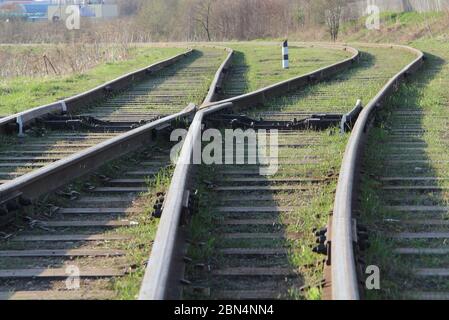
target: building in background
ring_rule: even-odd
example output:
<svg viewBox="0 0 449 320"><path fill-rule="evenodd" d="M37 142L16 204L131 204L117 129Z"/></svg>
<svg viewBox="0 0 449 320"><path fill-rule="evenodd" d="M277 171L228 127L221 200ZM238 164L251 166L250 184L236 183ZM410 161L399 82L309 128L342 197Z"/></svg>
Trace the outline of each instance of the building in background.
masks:
<svg viewBox="0 0 449 320"><path fill-rule="evenodd" d="M118 17L118 7L114 0L58 0L36 1L0 0L0 18L7 19L15 18L16 19L22 19L32 21L41 20L58 21L65 18L67 16L66 11L68 6L75 5L79 6L81 15L81 17L88 18L92 18L105 19Z"/></svg>
<svg viewBox="0 0 449 320"><path fill-rule="evenodd" d="M47 19L48 7L49 2L35 1L0 1L0 16L7 19L11 18L31 20L32 21L39 20L43 20Z"/></svg>
<svg viewBox="0 0 449 320"><path fill-rule="evenodd" d="M118 17L118 7L114 0L61 0L57 1L53 0L49 6L48 4L48 14L47 18L51 21L57 21L66 18L67 14L66 13L67 7L71 5L78 5L80 8L81 17L90 18L98 18L105 19Z"/></svg>

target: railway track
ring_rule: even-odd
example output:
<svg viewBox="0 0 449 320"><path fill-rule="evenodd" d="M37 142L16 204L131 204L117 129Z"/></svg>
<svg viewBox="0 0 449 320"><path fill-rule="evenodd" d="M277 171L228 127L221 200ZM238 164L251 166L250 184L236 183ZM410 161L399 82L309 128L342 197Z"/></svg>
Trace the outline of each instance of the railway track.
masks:
<svg viewBox="0 0 449 320"><path fill-rule="evenodd" d="M409 61L414 56L405 51L403 55L391 54L395 52L391 48L373 47L361 45L357 47L361 52L359 65L347 72L342 73L325 82L311 86L288 95L282 101L276 100L272 103L268 103L263 110L258 110L248 115L274 121L298 119L309 117L314 114L326 113L330 114L335 113L345 113L351 110L359 98L365 105L371 98L375 96L386 82L399 71L398 67L404 66L404 62Z"/></svg>
<svg viewBox="0 0 449 320"><path fill-rule="evenodd" d="M391 77L397 74L417 53L403 48L361 46L363 52L360 63L345 71L346 67L354 63L358 53L351 58L316 72L245 95L206 105L196 115L188 134L199 135L203 120L209 125L221 123L220 128L247 128L246 120L252 120L252 128L279 130L278 170L271 176L260 176L260 169L267 166L256 157L246 159L257 161L253 164L201 166L196 176L189 162L180 161L173 172L169 162L170 145L165 142L158 146L129 148L133 141L145 141L140 133L151 138L156 129L158 137L180 123L174 117L130 131L129 135L119 135L119 131L156 120L153 114L142 121L140 112L128 112L133 103L124 108L121 116L120 106L130 100L115 100L94 114L87 110L83 118L93 117L113 127L88 131L90 141L105 154L107 143L117 149L117 155L127 153L119 148L126 144L126 150L139 150L133 154L107 165L86 180L76 181L49 197L42 198L36 205L20 209L25 220L2 232L4 240L0 247L0 297L7 299L98 299L135 298L136 287L127 280L145 275L140 292L140 299L158 299L177 296L180 278L184 286L183 297L249 299L286 298L292 299L319 298L323 287L328 287L323 271L330 261L319 255L336 249L334 236L348 229L335 229L335 218L331 231L320 228L327 224L335 191L347 187L338 172L347 136L336 134L335 129L316 132L298 125L305 118L316 120L326 126L339 124L343 113L349 112L360 97L369 101L368 110L380 103L379 91ZM66 132L57 131L49 143L57 155L68 144L80 144L83 140ZM181 152L181 159L192 159L194 142L188 138ZM127 97L141 102L149 87L141 88ZM200 204L190 227L183 225L194 211L196 201ZM148 266L144 264L157 226L157 232ZM219 70L207 97L214 94L222 70ZM54 116L46 125L57 125L67 120ZM232 120L242 109L248 117L239 122ZM191 183L195 176L199 193L194 197ZM186 233L189 237L187 256L182 245ZM258 139L244 142L245 147L258 146ZM54 180L59 168L48 166ZM35 144L30 154L41 147L37 136ZM97 143L116 136L120 142L110 139L105 145ZM80 169L89 160L80 157ZM193 111L182 111L178 116L188 116ZM158 226L151 217L162 217ZM359 120L355 125L355 135L360 129ZM68 165L74 167L74 157L70 158ZM362 110L361 117L365 120L367 110ZM224 160L235 160L234 156L225 156ZM108 157L97 152L96 158ZM417 59L408 72L418 65ZM317 82L334 75L329 81ZM26 197L20 197L20 202L26 202ZM367 82L365 86L357 85L362 81ZM182 271L187 263L186 274Z"/></svg>
<svg viewBox="0 0 449 320"><path fill-rule="evenodd" d="M159 71L123 92L114 95L99 104L93 103L64 116L52 116L27 130L26 136L8 139L8 145L0 147L0 183L5 183L32 171L44 167L79 151L96 145L109 139L121 133L163 117L180 111L190 102L201 103L205 96L216 71L225 57L225 51L217 49L205 48L194 52L173 65Z"/></svg>
<svg viewBox="0 0 449 320"><path fill-rule="evenodd" d="M258 43L257 48L252 44L233 45L235 52L229 71L226 76L232 81L225 81L221 92L219 100L223 100L248 93L259 88L263 88L282 80L287 76L292 77L313 71L320 67L324 67L331 64L336 61L337 55L342 59L351 54L348 52L335 52L330 55L328 54L334 50L302 43L295 43L290 46L289 50L290 68L281 72L279 69L279 47L269 43L268 44Z"/></svg>
<svg viewBox="0 0 449 320"><path fill-rule="evenodd" d="M135 294L128 280L139 275L145 267L145 259L151 246L151 238L157 226L155 218L158 214L152 207L159 204L161 194L164 190L163 181L168 182L171 174L170 153L171 143L167 143L167 133L175 126L182 125L182 117L186 118L194 111L189 107L182 111L178 110L185 99L204 99L208 102L212 101L224 67L222 50L206 49L202 52L194 54L176 68L172 67L152 79L132 87L131 91L109 99L97 109L98 113L90 113L83 116L95 117L108 124L113 123L114 128L105 128L84 134L90 140L67 131L50 132L35 140L27 138L36 152L48 145L56 155L54 164L22 176L22 182L5 183L1 197L11 195L12 199L23 193L35 198L42 193L35 184L53 181L52 175L73 182L53 193L35 200L32 206L23 203L23 196L17 202L10 200L5 208L15 212L17 219L2 230L0 278L0 299L133 299ZM109 161L86 179L75 181L66 178L80 176L84 172L92 173L88 163L98 164ZM125 99L134 105L136 112L129 113L129 107L119 108L125 103ZM81 153L70 155L75 151L66 149L68 145L76 145L77 150L87 149ZM145 109L148 105L160 115L145 114ZM142 127L133 130L127 125L137 123ZM137 121L137 117L146 117L147 124ZM192 82L187 90L180 90L186 86L187 78ZM110 159L114 159L123 154L128 154L111 164ZM166 112L175 115L158 120ZM215 80L207 73L215 70ZM54 117L49 122L59 121L61 117ZM117 104L112 113L110 103ZM156 138L163 142L158 147ZM129 128L129 133L119 134ZM138 150L130 155L128 150Z"/></svg>
<svg viewBox="0 0 449 320"><path fill-rule="evenodd" d="M417 119L408 119L406 125L401 128L391 128L388 133L370 131L373 122L377 119L381 119L380 110L388 113L391 109L387 100L389 96L398 86L399 82L420 68L424 60L423 52L412 48L402 47L415 55L412 62L393 77L360 114L357 122L354 127L345 151L336 192L332 221L329 225L329 239L328 248L331 254L331 265L330 276L332 283L331 297L337 300L352 299L359 299L364 296L365 289L373 289L371 283L363 281L366 273L375 272L380 262L391 264L396 262L388 253L388 249L393 243L391 237L386 247L379 246L378 259L368 266L362 254L368 247L368 233L381 227L382 223L368 227L361 224L376 209L376 217L383 216L384 223L393 222L388 213L379 211L381 207L372 195L366 192L373 186L367 185L366 167L361 160L365 151L375 151L371 149L366 149L367 135L372 135L372 141L381 142L382 147L376 147L376 155L374 159L387 159L382 170L383 174L376 178L370 171L369 178L373 183L378 177L381 184L387 184L380 189L384 192L382 202L392 198L399 202L406 201L401 195L422 189L414 183L424 183L417 180L401 180L401 175L390 174L395 169L400 171L409 172L409 164L417 164L420 160L407 159L414 152L410 149L401 149L411 147L417 147L420 131L417 127L412 129ZM407 120L403 117L414 114L405 106L401 116L395 114L392 119L399 119L398 124ZM393 147L396 156L392 156L382 148L385 144L388 151ZM412 234L401 233L396 238L413 238ZM364 184L361 188L361 170L364 176ZM407 286L407 282L400 282L402 288ZM414 202L419 200L408 197L408 201ZM379 281L379 273L373 274ZM421 161L422 166L426 166L426 161ZM401 187L405 183L411 185ZM405 211L410 212L411 206ZM375 246L380 245L374 241ZM408 98L401 101L409 101ZM389 108L385 108L386 103ZM399 187L393 185L397 183Z"/></svg>
<svg viewBox="0 0 449 320"><path fill-rule="evenodd" d="M139 123L151 121L158 118L178 112L184 108L190 102L201 104L209 88L211 82L218 68L225 58L225 51L217 49L203 48L199 51L195 51L192 55L147 80L133 86L131 90L110 99L99 106L95 106L87 112L80 113L80 116L92 117L101 121L123 124L127 129L131 125ZM121 128L113 125L111 129L116 129Z"/></svg>
<svg viewBox="0 0 449 320"><path fill-rule="evenodd" d="M331 211L341 158L347 137L336 135L333 130L318 133L308 130L296 131L294 126L306 117L326 112L336 116L338 112L349 112L359 97L371 101L387 82L414 58L415 54L404 49L378 46L362 48L362 62L348 71L342 71L326 82L291 91L280 99L266 99L259 104L239 98L221 101L219 105L204 109L204 114L197 121L204 117L207 124L226 123L221 128L237 127L248 128L280 129L279 140L279 169L274 176L266 177L259 175L260 164L202 166L199 170L199 213L194 217L190 231L187 270L184 283L184 298L235 298L250 299L283 298L318 298L321 294L320 288L329 287L329 282L323 280L325 267L329 262L315 253L328 254L327 229L320 229L326 225ZM168 259L175 254L167 244L160 246L156 244L151 257L163 265L147 270L147 286L141 289L141 298L152 297L158 299L168 295L161 286L172 277L162 270L170 269ZM179 171L188 176L188 171L183 164ZM243 109L249 118L245 119L240 116ZM366 86L359 85L362 80L368 82ZM219 115L225 108L229 114ZM160 234L167 236L172 231L167 231ZM285 132L287 121L290 125L289 130ZM162 250L170 252L162 257ZM175 210L170 200L170 211ZM309 76L308 80L313 82L313 77ZM241 145L242 141L233 143Z"/></svg>
<svg viewBox="0 0 449 320"><path fill-rule="evenodd" d="M201 232L197 226L193 233L199 233L191 247L190 255L197 258L196 263L188 268L188 278L194 285L193 291L185 290L186 297L221 299L292 299L301 297L300 289L304 286L301 274L306 270L299 270L292 263L290 258L292 254L299 259L305 259L296 247L297 240L305 237L295 226L306 223L312 234L313 221L300 218L307 208L312 206L317 193L331 193L336 177L328 163L333 161L328 155L323 157L323 150L332 148L332 141L326 138L327 133L287 131L280 131L278 135L279 149L279 169L275 175L267 177L260 175L260 170L267 167L258 161L253 165L225 165L201 169L200 216L204 225L210 222L212 226ZM254 159L246 157L247 164ZM203 245L197 244L201 240L205 241ZM223 163L230 159L224 158ZM316 268L317 264L309 267Z"/></svg>
<svg viewBox="0 0 449 320"><path fill-rule="evenodd" d="M127 281L120 279L137 276L142 265L138 265L138 256L145 256L149 254L150 237L155 227L151 209L155 202L158 193L165 190L154 181L170 174L169 144L165 143L139 151L98 172L86 181L70 185L22 212L24 219L19 219L16 225L2 231L3 240L0 245L0 299L29 299L33 300L70 299L102 299L133 298L132 293L128 293Z"/></svg>
<svg viewBox="0 0 449 320"><path fill-rule="evenodd" d="M425 64L423 72L412 79L414 87L414 91L403 87L388 104L389 108L380 114L378 122L371 134L364 162L366 170L363 180L366 188L362 198L362 206L366 208L369 200L375 204L379 212L377 216L367 210L366 216L359 219L369 227L378 226L368 234L372 245L367 254L367 264L375 264L380 268L382 280L386 283L376 295L367 291L368 298L437 300L449 300L448 288L447 249L448 230L447 217L447 163L446 148L447 144L445 103L447 95L442 84L445 83L448 70L447 65L441 58L446 59L447 55L441 50L429 48L431 55ZM384 146L381 154L374 156L371 150L374 142L374 137L381 134ZM405 104L399 99L405 95L410 97L409 103ZM367 175L373 175L377 179L368 185ZM378 258L380 249L384 251L385 258ZM374 185L378 186L378 190L374 190ZM395 263L386 263L387 259Z"/></svg>
<svg viewBox="0 0 449 320"><path fill-rule="evenodd" d="M184 284L192 283L191 288L186 288L184 298L188 295L187 291L192 288L195 294L201 281L191 273L191 267L206 277L212 272L219 272L217 267L208 263L209 260L202 259L201 246L207 253L216 252L223 248L218 248L213 245L217 235L217 225L213 223L216 211L206 213L201 209L197 212L191 201L186 202L194 192L195 184L191 181L198 175L207 175L207 180L211 188L220 188L219 183L209 180L216 175L210 173L196 172L196 166L190 165L195 147L195 139L200 133L203 120L209 125L206 118L212 117L223 112L227 114L234 112L248 112L247 108L260 102L310 84L312 77L317 80L325 79L340 72L356 62L359 52L351 48L336 47L351 51L352 57L341 62L318 70L312 73L259 90L255 92L205 106L196 116L189 130L189 135L183 146L165 202L161 220L150 257L150 263L145 275L140 292L140 299L156 299L177 298L181 297L179 285L179 280L184 274L184 264L179 258L187 253L187 265ZM205 190L200 189L193 203L200 203L200 207L206 203L210 205L220 200L227 187L223 185L216 193L210 193ZM268 183L262 183L262 188L256 178L253 182L253 192L248 192L254 196L259 192L266 198L271 196L270 190L275 188ZM178 227L180 221L184 221L187 213L194 213L191 230L185 226ZM245 196L243 190L234 184L232 188L236 189L234 195L235 203L240 203L238 196ZM245 213L245 208L241 207L242 215L259 213L250 210ZM292 159L292 165L302 165L304 161ZM268 208L266 214L272 213L276 214L277 210ZM187 239L190 244L190 248L186 248L182 245ZM243 167L239 169L255 171L256 167L247 168ZM296 180L293 184L299 189L301 184ZM206 218L206 222L202 221L197 221L197 217ZM241 188L251 182L240 182ZM201 286L206 290L215 290L215 288ZM280 184L279 191L283 189L290 189ZM220 178L220 183L225 184L226 180ZM251 173L246 177L250 179L254 177ZM198 252L191 252L195 248L200 248ZM266 242L270 238L267 231ZM287 140L290 133L286 133ZM249 238L252 234L246 233ZM240 177L238 172L235 177ZM287 158L285 163L290 162ZM293 135L291 139L296 140Z"/></svg>

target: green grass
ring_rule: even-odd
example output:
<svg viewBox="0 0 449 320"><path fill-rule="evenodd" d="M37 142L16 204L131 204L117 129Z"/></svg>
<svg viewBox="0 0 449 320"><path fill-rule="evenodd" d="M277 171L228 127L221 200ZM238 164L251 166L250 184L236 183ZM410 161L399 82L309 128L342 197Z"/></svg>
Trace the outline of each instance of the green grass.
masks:
<svg viewBox="0 0 449 320"><path fill-rule="evenodd" d="M233 59L233 66L242 70L242 74L241 81L231 81L226 84L224 90L235 90L244 93L250 92L275 83L305 74L325 66L335 63L351 56L351 54L342 50L313 48L307 47L297 47L291 46L289 49L290 68L285 70L282 67L281 42L277 45L270 44L266 45L255 43L232 43L226 44L235 50L235 55Z"/></svg>
<svg viewBox="0 0 449 320"><path fill-rule="evenodd" d="M20 77L9 79L0 79L0 115L8 115L66 98L93 88L107 81L112 80L121 75L170 57L185 51L185 48L170 48L138 47L133 50L132 58L129 60L111 63L105 63L97 66L85 73L66 76L48 76L40 78L26 77Z"/></svg>
<svg viewBox="0 0 449 320"><path fill-rule="evenodd" d="M117 278L114 282L113 286L117 294L117 298L121 300L133 300L137 299L146 269L146 264L149 258L153 242L156 235L159 220L152 217L153 207L157 199L157 192L167 192L170 185L171 179L173 172L173 167L169 167L161 170L153 179L149 180L147 184L149 192L142 195L138 201L140 208L144 207L144 212L138 216L139 225L131 228L119 228L116 232L133 237L133 241L122 242L118 247L127 252L126 258L129 265L135 266L133 272L123 277Z"/></svg>
<svg viewBox="0 0 449 320"><path fill-rule="evenodd" d="M430 19L434 19L444 17L446 13L440 12L427 12L423 13L413 12L403 12L399 13L387 12L383 12L381 15L381 22L383 22L391 24L395 24L399 23L404 27L409 27L417 23L422 23L427 21Z"/></svg>
<svg viewBox="0 0 449 320"><path fill-rule="evenodd" d="M416 56L406 51L387 48L374 48L359 46L358 48L361 52L361 56L360 63L347 71L343 72L329 80L300 90L294 94L280 98L268 103L269 110L286 112L290 111L337 112L344 113L350 111L355 105L357 100L361 99L364 106L373 98L392 76L410 62Z"/></svg>
<svg viewBox="0 0 449 320"><path fill-rule="evenodd" d="M430 20L439 19L445 17L445 13L441 12L426 12L422 13L416 12L380 12L380 22L383 28L389 28L394 26L402 28L408 28L421 24L428 22ZM344 23L342 27L342 32L348 31L349 27L362 26L366 23L366 16L354 21Z"/></svg>
<svg viewBox="0 0 449 320"><path fill-rule="evenodd" d="M340 41L361 41L386 43L409 43L418 39L429 39L439 37L448 38L447 27L449 22L447 13L441 12L429 12L425 13L411 12L393 13L395 12L384 12L380 14L380 30L370 30L365 27L366 17L344 23L341 28L341 32L339 37Z"/></svg>

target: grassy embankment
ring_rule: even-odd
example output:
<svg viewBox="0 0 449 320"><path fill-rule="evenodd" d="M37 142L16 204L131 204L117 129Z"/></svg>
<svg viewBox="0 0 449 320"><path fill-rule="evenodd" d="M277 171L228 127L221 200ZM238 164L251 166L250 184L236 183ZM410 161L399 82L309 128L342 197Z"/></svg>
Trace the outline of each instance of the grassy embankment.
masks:
<svg viewBox="0 0 449 320"><path fill-rule="evenodd" d="M449 17L448 13L438 12L421 13L413 12L395 13L389 12L385 12L380 15L380 30L370 30L365 27L366 17L361 19L343 24L340 41L347 41L381 42L386 43L408 43L413 40L435 38L446 39L449 35L447 32L449 25Z"/></svg>
<svg viewBox="0 0 449 320"><path fill-rule="evenodd" d="M366 27L367 17L362 17L352 21L342 23L340 29L338 40L340 42L365 42L388 43L400 43L405 44L415 40L432 38L443 39L448 39L449 15L444 12L430 12L426 13L410 12L397 13L391 12L384 12L380 14L380 30L370 30ZM312 27L308 26L301 33L290 36L290 40L313 41L330 41L329 32L325 26L318 26Z"/></svg>

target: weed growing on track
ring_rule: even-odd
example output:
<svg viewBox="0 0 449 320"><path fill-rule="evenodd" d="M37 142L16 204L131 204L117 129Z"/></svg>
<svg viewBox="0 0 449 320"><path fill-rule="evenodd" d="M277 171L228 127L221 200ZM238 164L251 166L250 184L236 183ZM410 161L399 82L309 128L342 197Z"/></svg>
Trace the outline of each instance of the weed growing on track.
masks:
<svg viewBox="0 0 449 320"><path fill-rule="evenodd" d="M270 44L266 45L255 43L236 44L232 43L226 44L235 50L235 54L232 63L232 68L241 70L241 79L235 79L225 82L224 91L232 92L237 91L241 94L254 91L272 84L308 73L322 67L335 63L351 56L350 53L342 50L302 47L290 46L289 51L290 69L282 70L282 63L281 46Z"/></svg>
<svg viewBox="0 0 449 320"><path fill-rule="evenodd" d="M127 235L132 237L133 241L120 242L119 248L126 251L126 258L127 264L133 266L132 272L124 277L118 278L114 281L114 288L117 294L118 299L125 300L133 300L137 298L150 254L152 245L157 231L158 219L152 218L151 216L158 192L167 192L170 185L172 175L174 170L173 166L161 169L156 176L147 182L148 193L142 194L134 204L135 208L144 208L143 213L139 213L137 219L138 225L131 228L121 228L117 229L117 233Z"/></svg>
<svg viewBox="0 0 449 320"><path fill-rule="evenodd" d="M328 112L337 112L341 113L350 111L355 106L357 99L361 99L364 106L373 98L392 76L394 76L397 72L414 58L413 54L407 51L385 48L381 48L359 47L361 54L360 62L349 70L343 72L327 81L308 87L286 96L282 99L274 99L272 103L268 103L268 108L262 110L267 111L290 112L299 111Z"/></svg>
<svg viewBox="0 0 449 320"><path fill-rule="evenodd" d="M272 200L268 206L289 207L296 207L293 212L281 213L274 219L279 221L284 238L279 240L260 240L256 243L248 240L232 241L232 247L240 247L275 248L281 245L287 249L288 254L284 262L290 269L300 272L300 280L289 280L290 288L287 293L280 293L283 297L291 299L306 299L315 300L321 297L323 257L312 252L312 248L316 245L312 230L326 225L329 213L332 209L336 181L335 177L341 164L342 151L349 135L335 135L335 128L322 132L306 132L307 137L314 137L318 146L314 148L295 149L281 148L279 154L280 158L299 159L309 156L317 156L323 161L317 164L281 166L279 172L274 176L264 178L268 181L288 177L305 177L326 178L333 177L325 183L314 185L307 191L299 191L270 193ZM197 279L198 274L195 265L200 264L212 265L212 268L226 264L226 258L219 253L219 249L228 244L228 240L221 238L222 227L217 227L224 217L215 211L221 200L220 196L210 189L207 183L220 184L223 179L217 166L204 166L200 167L198 180L199 190L199 211L193 218L190 230L191 245L189 249L189 255L194 261L187 266L187 273L195 279L199 286L209 287L209 281L216 283L212 286L217 290L217 279ZM234 201L233 206L258 206L257 201L247 203L243 201ZM186 298L204 298L203 293L185 292ZM257 218L263 216L267 219L272 219L273 215L258 213Z"/></svg>
<svg viewBox="0 0 449 320"><path fill-rule="evenodd" d="M92 246L89 242L80 246L76 243L68 244L68 248L85 249L107 249L122 250L126 252L125 257L112 258L74 258L70 260L70 264L85 267L93 266L102 267L122 268L127 267L127 272L125 276L108 280L81 282L81 289L98 290L112 290L116 293L114 299L127 300L136 299L138 294L159 221L152 217L153 207L157 198L157 192L166 192L170 184L174 166L162 167L155 176L147 180L145 185L149 191L137 196L135 200L126 207L130 209L138 208L140 212L130 212L120 217L103 215L102 220L126 220L138 224L132 226L107 229L83 228L82 233L88 233L110 235L124 235L132 237L132 241L120 241L106 242ZM3 227L2 231L13 234L22 230L36 234L48 234L48 231L29 227L30 219L38 221L49 221L62 219L57 214L57 209L53 214L51 208L73 207L73 201L63 197L50 194L40 198L33 206L26 207L15 213L14 217L9 218L9 227ZM97 187L105 184L99 179L100 175L108 177L117 177L117 173L130 169L139 164L139 160L148 160L148 153L140 154L146 150L142 150L110 162L101 167L95 174L78 179L61 190L77 192L83 196L87 195L85 188L86 184ZM37 260L6 258L1 261L1 268L26 266L31 263L37 263L54 266L63 266L66 260L58 258L41 258ZM15 249L23 249L21 243L7 242L1 242L2 250ZM151 154L163 147L164 141L159 141L155 147L147 150ZM51 285L57 287L64 283L54 281ZM71 233L70 227L59 231L65 233ZM102 203L99 207L109 207L110 203ZM61 246L60 242L57 246Z"/></svg>

